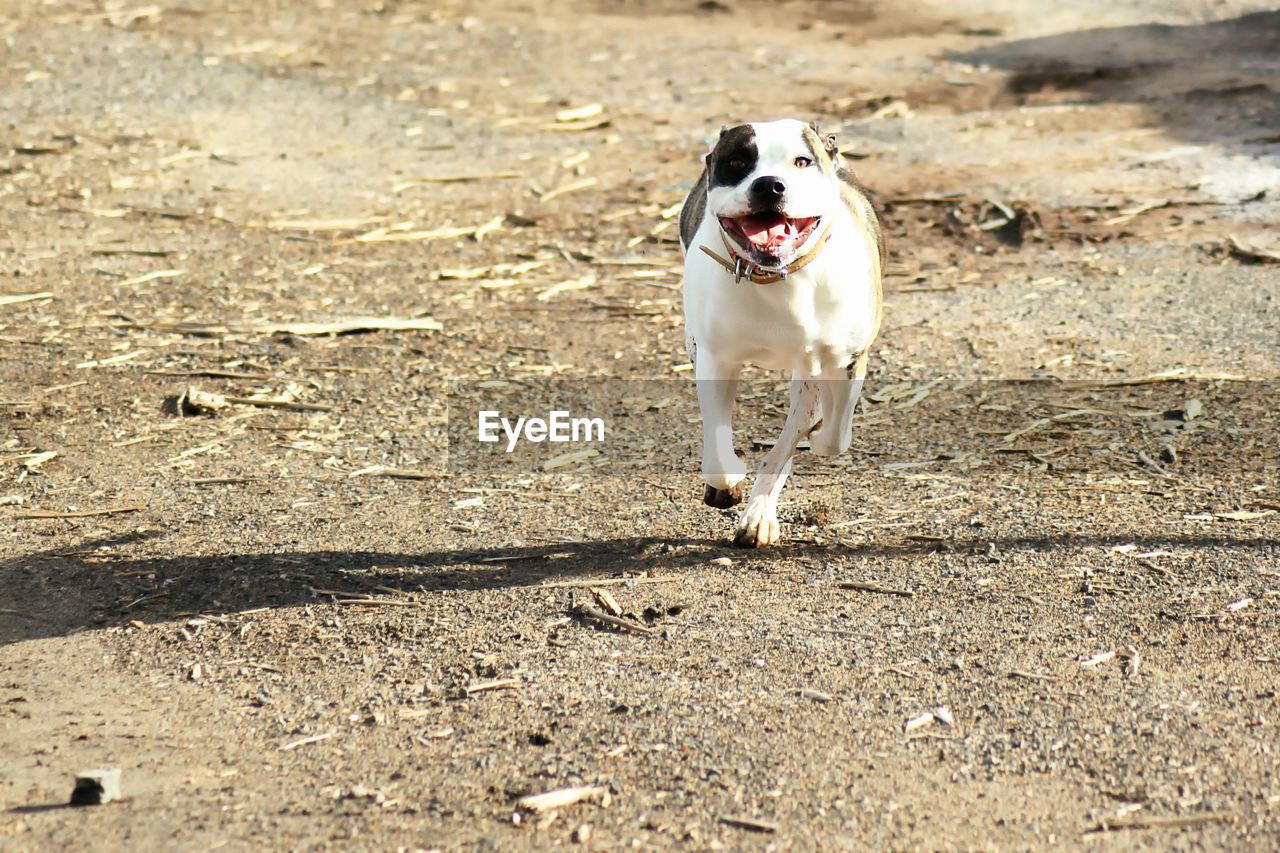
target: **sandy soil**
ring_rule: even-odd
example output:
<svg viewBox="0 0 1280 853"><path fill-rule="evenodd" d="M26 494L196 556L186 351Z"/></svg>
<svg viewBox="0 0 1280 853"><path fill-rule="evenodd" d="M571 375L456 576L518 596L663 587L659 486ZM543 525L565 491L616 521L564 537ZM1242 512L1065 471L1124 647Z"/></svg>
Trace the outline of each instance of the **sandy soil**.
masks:
<svg viewBox="0 0 1280 853"><path fill-rule="evenodd" d="M1097 3L575 2L22 3L0 0L0 813L0 849L467 849L1268 849L1280 843L1280 459L1274 382L1279 378L1280 14L1260 2ZM879 198L891 243L887 314L850 454L831 461L802 456L782 504L785 545L757 552L731 548L732 514L700 505L696 407L683 351L674 214L720 124L789 115L822 122ZM504 448L475 440L478 411L531 415L559 408L606 422L605 442ZM754 372L740 402L740 446L754 461L781 425L783 377ZM99 807L66 807L76 773L94 766L121 768L124 799ZM566 788L578 801L549 808L523 798ZM616 606L622 626L592 617Z"/></svg>

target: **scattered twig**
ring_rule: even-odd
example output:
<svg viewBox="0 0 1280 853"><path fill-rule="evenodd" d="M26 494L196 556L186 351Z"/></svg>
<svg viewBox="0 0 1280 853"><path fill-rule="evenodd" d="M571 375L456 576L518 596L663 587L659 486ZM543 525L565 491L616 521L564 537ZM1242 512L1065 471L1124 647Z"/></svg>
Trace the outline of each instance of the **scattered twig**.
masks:
<svg viewBox="0 0 1280 853"><path fill-rule="evenodd" d="M10 294L0 294L0 305L7 305L43 299L51 299L55 295L51 292L41 292Z"/></svg>
<svg viewBox="0 0 1280 853"><path fill-rule="evenodd" d="M539 301L546 301L563 292L590 288L598 282L598 277L594 274L562 281L537 292L535 298Z"/></svg>
<svg viewBox="0 0 1280 853"><path fill-rule="evenodd" d="M141 604L166 597L170 594L170 590L160 590L160 591L142 596L124 605L121 609L127 611Z"/></svg>
<svg viewBox="0 0 1280 853"><path fill-rule="evenodd" d="M761 833L776 833L780 828L779 822L741 816L722 815L718 818L721 823L738 828Z"/></svg>
<svg viewBox="0 0 1280 853"><path fill-rule="evenodd" d="M1117 656L1117 653L1113 650L1109 650L1095 655L1086 660L1082 661L1080 665L1083 667L1093 667L1105 662Z"/></svg>
<svg viewBox="0 0 1280 853"><path fill-rule="evenodd" d="M263 481L265 478L255 477L214 477L212 478L200 478L187 481L192 485L221 485L244 484Z"/></svg>
<svg viewBox="0 0 1280 853"><path fill-rule="evenodd" d="M302 746L322 741L327 739L333 736L334 732L329 732L302 738L285 744L280 747L280 751L289 751Z"/></svg>
<svg viewBox="0 0 1280 853"><path fill-rule="evenodd" d="M1214 812L1201 814L1161 816L1128 815L1104 819L1092 828L1089 832L1101 832L1133 828L1178 828L1202 825L1208 823L1235 823L1239 816L1231 813Z"/></svg>
<svg viewBox="0 0 1280 853"><path fill-rule="evenodd" d="M1049 674L1039 673L1022 670L1012 670L1009 674L1010 677L1023 678L1023 679L1043 681L1056 681L1057 677Z"/></svg>
<svg viewBox="0 0 1280 853"><path fill-rule="evenodd" d="M253 381L263 381L284 379L288 377L273 376L266 373L247 373L227 370L211 369L198 369L194 370L144 370L143 374L177 377L203 377Z"/></svg>
<svg viewBox="0 0 1280 853"><path fill-rule="evenodd" d="M266 227L275 230L322 232L351 231L361 229L385 220L386 216L373 216L363 218L328 220L279 220L269 223Z"/></svg>
<svg viewBox="0 0 1280 853"><path fill-rule="evenodd" d="M163 269L144 274L121 282L119 286L124 287L147 283L158 279L173 278L183 275L187 271L180 269Z"/></svg>
<svg viewBox="0 0 1280 853"><path fill-rule="evenodd" d="M589 588L595 586L609 586L633 584L646 584L674 582L680 578L663 576L662 577L622 578L576 581L564 581L538 584L528 588L539 589L572 588ZM550 555L533 555L528 557L484 558L485 561L535 559Z"/></svg>
<svg viewBox="0 0 1280 853"><path fill-rule="evenodd" d="M1150 559L1139 557L1134 557L1135 561L1141 565L1167 578L1174 578L1175 574L1171 570L1159 565Z"/></svg>
<svg viewBox="0 0 1280 853"><path fill-rule="evenodd" d="M506 678L474 683L467 686L466 693L469 695L476 693L504 689L515 689L522 686L520 679L513 677Z"/></svg>
<svg viewBox="0 0 1280 853"><path fill-rule="evenodd" d="M943 204L952 203L964 199L969 195L966 191L955 191L953 192L923 196L907 196L891 198L886 200L886 205L903 204Z"/></svg>
<svg viewBox="0 0 1280 853"><path fill-rule="evenodd" d="M381 465L377 465L351 472L347 477L368 476L375 476L396 479L423 480L441 478L447 475L442 473L393 468Z"/></svg>
<svg viewBox="0 0 1280 853"><path fill-rule="evenodd" d="M404 709L400 710L398 715L400 719L416 719L437 714L439 709L433 708L417 708L415 709Z"/></svg>
<svg viewBox="0 0 1280 853"><path fill-rule="evenodd" d="M443 325L432 317L405 318L401 317L353 317L344 319L321 322L278 322L207 324L184 322L155 322L135 324L139 328L211 337L233 334L290 334L298 336L332 335L374 331L442 331Z"/></svg>
<svg viewBox="0 0 1280 853"><path fill-rule="evenodd" d="M42 510L30 510L16 515L15 519L46 519L69 518L79 518L118 514L146 510L146 505L138 504L127 506L110 508L98 510L74 511L65 512Z"/></svg>
<svg viewBox="0 0 1280 853"><path fill-rule="evenodd" d="M1144 203L1122 211L1116 216L1103 221L1103 224L1110 226L1121 224L1141 214L1166 207L1174 203L1167 199L1159 199L1150 202Z"/></svg>
<svg viewBox="0 0 1280 853"><path fill-rule="evenodd" d="M430 745L430 740L438 740L446 738L452 735L455 730L453 726L444 726L434 729L425 731L415 737L416 741L425 745Z"/></svg>
<svg viewBox="0 0 1280 853"><path fill-rule="evenodd" d="M283 674L283 670L275 666L268 664L252 661L245 661L240 664L241 665L277 674Z"/></svg>
<svg viewBox="0 0 1280 853"><path fill-rule="evenodd" d="M607 796L607 788L599 786L578 786L549 791L539 794L522 796L517 802L520 807L537 812L564 807L588 800L603 799Z"/></svg>
<svg viewBox="0 0 1280 853"><path fill-rule="evenodd" d="M84 369L107 366L118 364L133 360L147 354L147 350L140 350L130 353L126 353L108 358L102 359L95 359L83 362L76 365L76 369Z"/></svg>
<svg viewBox="0 0 1280 853"><path fill-rule="evenodd" d="M1217 381L1248 382L1251 378L1239 374L1217 373L1190 373L1180 367L1166 372L1139 377L1103 380L1068 380L1060 384L1060 389L1073 391L1123 387L1170 382L1204 382Z"/></svg>
<svg viewBox="0 0 1280 853"><path fill-rule="evenodd" d="M502 172L421 177L405 181L392 186L392 193L398 193L415 186L434 183L456 183L514 179L524 177L524 173L517 171L506 171Z"/></svg>
<svg viewBox="0 0 1280 853"><path fill-rule="evenodd" d="M604 106L599 103L591 103L575 107L567 107L556 112L555 117L556 122L577 122L600 115L604 112Z"/></svg>
<svg viewBox="0 0 1280 853"><path fill-rule="evenodd" d="M913 597L916 593L910 590L892 587L878 583L873 582L853 581L838 581L836 587L843 589L853 589L870 592L907 597Z"/></svg>
<svg viewBox="0 0 1280 853"><path fill-rule="evenodd" d="M370 598L354 598L350 599L338 599L334 603L340 605L390 606L393 607L419 607L421 603L414 601L408 601Z"/></svg>
<svg viewBox="0 0 1280 853"><path fill-rule="evenodd" d="M874 635L864 632L847 629L827 628L813 628L814 633L838 636L853 637L864 639L874 639Z"/></svg>
<svg viewBox="0 0 1280 853"><path fill-rule="evenodd" d="M1084 415L1104 415L1109 413L1098 409L1077 409L1037 420L1025 427L1005 435L1001 442L1007 444L1024 435L1042 426L1067 419Z"/></svg>
<svg viewBox="0 0 1280 853"><path fill-rule="evenodd" d="M326 412L333 411L334 407L321 404L307 403L297 401L253 398L245 397L228 396L222 398L229 403L264 408L282 409L293 411L307 411Z"/></svg>
<svg viewBox="0 0 1280 853"><path fill-rule="evenodd" d="M1263 510L1261 511L1236 511L1218 512L1212 514L1217 519L1233 521L1252 521L1278 514L1276 510Z"/></svg>
<svg viewBox="0 0 1280 853"><path fill-rule="evenodd" d="M613 616L588 605L581 604L574 608L574 613L579 617L628 632L646 636L654 634L652 629L618 617Z"/></svg>
<svg viewBox="0 0 1280 853"><path fill-rule="evenodd" d="M340 241L335 245L344 245L358 243L416 242L455 238L469 236L477 240L501 226L506 220L506 216L499 216L477 225L465 226L450 226L425 230L404 230L396 226L380 228L365 232L347 240Z"/></svg>
<svg viewBox="0 0 1280 853"><path fill-rule="evenodd" d="M545 202L556 197L573 192L592 187L598 183L597 178L589 177L554 188L543 193L539 197L539 202Z"/></svg>

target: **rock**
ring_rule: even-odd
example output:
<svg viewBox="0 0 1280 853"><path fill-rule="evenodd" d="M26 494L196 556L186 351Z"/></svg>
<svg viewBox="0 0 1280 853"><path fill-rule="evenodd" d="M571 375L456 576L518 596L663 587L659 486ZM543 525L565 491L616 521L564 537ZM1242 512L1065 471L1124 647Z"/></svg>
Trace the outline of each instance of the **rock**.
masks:
<svg viewBox="0 0 1280 853"><path fill-rule="evenodd" d="M121 769L117 768L88 769L77 775L70 801L71 805L91 805L104 804L120 798Z"/></svg>

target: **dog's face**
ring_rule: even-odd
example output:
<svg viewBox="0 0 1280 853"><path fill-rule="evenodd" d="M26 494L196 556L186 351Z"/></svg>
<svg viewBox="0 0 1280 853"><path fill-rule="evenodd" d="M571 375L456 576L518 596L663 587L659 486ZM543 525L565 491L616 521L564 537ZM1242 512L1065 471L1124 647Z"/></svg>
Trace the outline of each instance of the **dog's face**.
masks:
<svg viewBox="0 0 1280 853"><path fill-rule="evenodd" d="M791 119L764 123L747 124L724 129L706 160L708 185L707 209L744 257L758 264L773 267L786 265L799 255L808 241L822 232L827 218L833 215L841 203L838 179L838 153L834 137L821 135L815 126Z"/></svg>

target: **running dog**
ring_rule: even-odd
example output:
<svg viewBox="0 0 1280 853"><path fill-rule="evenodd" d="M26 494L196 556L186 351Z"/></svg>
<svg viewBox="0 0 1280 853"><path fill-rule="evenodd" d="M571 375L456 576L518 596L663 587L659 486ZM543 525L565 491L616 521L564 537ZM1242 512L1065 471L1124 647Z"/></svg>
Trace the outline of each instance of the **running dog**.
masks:
<svg viewBox="0 0 1280 853"><path fill-rule="evenodd" d="M725 128L706 157L703 173L686 198L679 219L684 265L684 304L687 350L694 367L702 422L704 503L722 509L740 503L747 467L735 452L731 421L738 377L748 362L769 370L791 370L790 407L779 439L763 459L737 525L734 543L746 547L767 546L780 538L776 506L798 443L806 436L815 455L836 455L848 449L852 436L851 419L863 385L870 347L881 325L884 246L879 220L864 188L842 162L834 135L824 135L816 125L790 119Z"/></svg>

